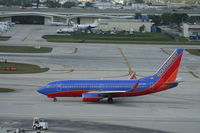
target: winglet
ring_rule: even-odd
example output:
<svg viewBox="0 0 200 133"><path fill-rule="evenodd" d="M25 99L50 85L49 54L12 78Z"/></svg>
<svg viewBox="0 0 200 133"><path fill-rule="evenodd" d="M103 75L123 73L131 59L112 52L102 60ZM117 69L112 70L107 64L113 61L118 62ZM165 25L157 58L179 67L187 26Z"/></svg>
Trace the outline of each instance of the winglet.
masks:
<svg viewBox="0 0 200 133"><path fill-rule="evenodd" d="M129 77L130 80L135 79L136 79L136 72L132 72L130 78Z"/></svg>

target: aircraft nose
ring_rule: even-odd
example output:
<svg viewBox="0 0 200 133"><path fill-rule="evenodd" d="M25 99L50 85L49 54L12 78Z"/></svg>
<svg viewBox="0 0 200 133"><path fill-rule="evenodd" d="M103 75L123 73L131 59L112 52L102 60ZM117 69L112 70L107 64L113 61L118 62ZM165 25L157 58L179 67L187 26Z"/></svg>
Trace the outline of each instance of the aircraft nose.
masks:
<svg viewBox="0 0 200 133"><path fill-rule="evenodd" d="M45 95L46 93L45 94L46 90L45 92L46 88L45 87L41 87L40 89L39 87L37 91L40 93Z"/></svg>

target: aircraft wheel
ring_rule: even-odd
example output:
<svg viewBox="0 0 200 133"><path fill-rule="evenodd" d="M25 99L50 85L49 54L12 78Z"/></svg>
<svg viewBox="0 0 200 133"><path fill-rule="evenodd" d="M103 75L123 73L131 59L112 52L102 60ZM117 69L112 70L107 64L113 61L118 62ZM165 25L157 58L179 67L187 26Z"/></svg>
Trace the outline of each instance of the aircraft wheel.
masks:
<svg viewBox="0 0 200 133"><path fill-rule="evenodd" d="M57 102L57 98L53 98L53 101L56 102Z"/></svg>
<svg viewBox="0 0 200 133"><path fill-rule="evenodd" d="M108 103L111 104L113 103L113 101L112 97L109 97L108 99Z"/></svg>
<svg viewBox="0 0 200 133"><path fill-rule="evenodd" d="M34 124L33 129L36 130L37 130L37 128Z"/></svg>

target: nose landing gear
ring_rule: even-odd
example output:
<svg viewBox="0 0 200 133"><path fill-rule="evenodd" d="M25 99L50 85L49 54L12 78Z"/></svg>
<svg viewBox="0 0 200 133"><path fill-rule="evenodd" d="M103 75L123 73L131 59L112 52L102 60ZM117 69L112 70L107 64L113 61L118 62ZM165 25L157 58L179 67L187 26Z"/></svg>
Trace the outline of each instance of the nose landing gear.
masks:
<svg viewBox="0 0 200 133"><path fill-rule="evenodd" d="M113 103L113 99L110 95L108 98L108 103L111 104Z"/></svg>
<svg viewBox="0 0 200 133"><path fill-rule="evenodd" d="M53 98L53 102L57 102L57 98L55 98L57 97Z"/></svg>

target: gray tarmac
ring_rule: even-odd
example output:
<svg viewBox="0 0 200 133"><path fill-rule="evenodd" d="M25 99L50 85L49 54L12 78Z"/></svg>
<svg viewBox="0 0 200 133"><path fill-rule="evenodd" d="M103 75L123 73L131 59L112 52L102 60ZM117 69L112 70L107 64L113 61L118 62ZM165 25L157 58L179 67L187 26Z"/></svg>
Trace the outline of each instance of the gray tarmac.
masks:
<svg viewBox="0 0 200 133"><path fill-rule="evenodd" d="M36 116L46 118L49 122L50 128L49 132L74 132L78 133L87 132L121 132L139 132L143 133L156 132L197 133L200 129L200 89L199 85L200 79L200 57L192 55L185 51L183 57L179 74L183 81L178 87L169 90L154 94L136 97L120 98L114 99L114 104L107 104L106 99L98 103L83 103L81 98L58 98L58 102L55 103L50 99L36 92L38 87L43 86L49 82L57 80L78 79L128 79L130 70L136 72L138 78L153 74L174 49L179 47L188 48L199 48L200 46L140 45L110 44L60 43L49 43L42 39L40 35L47 34L55 34L55 27L36 25L16 25L12 30L4 35L13 35L12 39L6 42L0 42L1 45L6 45L49 46L54 48L51 53L43 54L28 54L6 53L0 53L0 60L8 59L8 61L12 61L35 64L43 67L47 67L51 68L48 72L35 74L0 74L0 87L9 87L17 90L11 93L0 93L0 127L9 128L15 128L19 126L23 128L31 128L32 119ZM41 30L33 30L39 28Z"/></svg>

